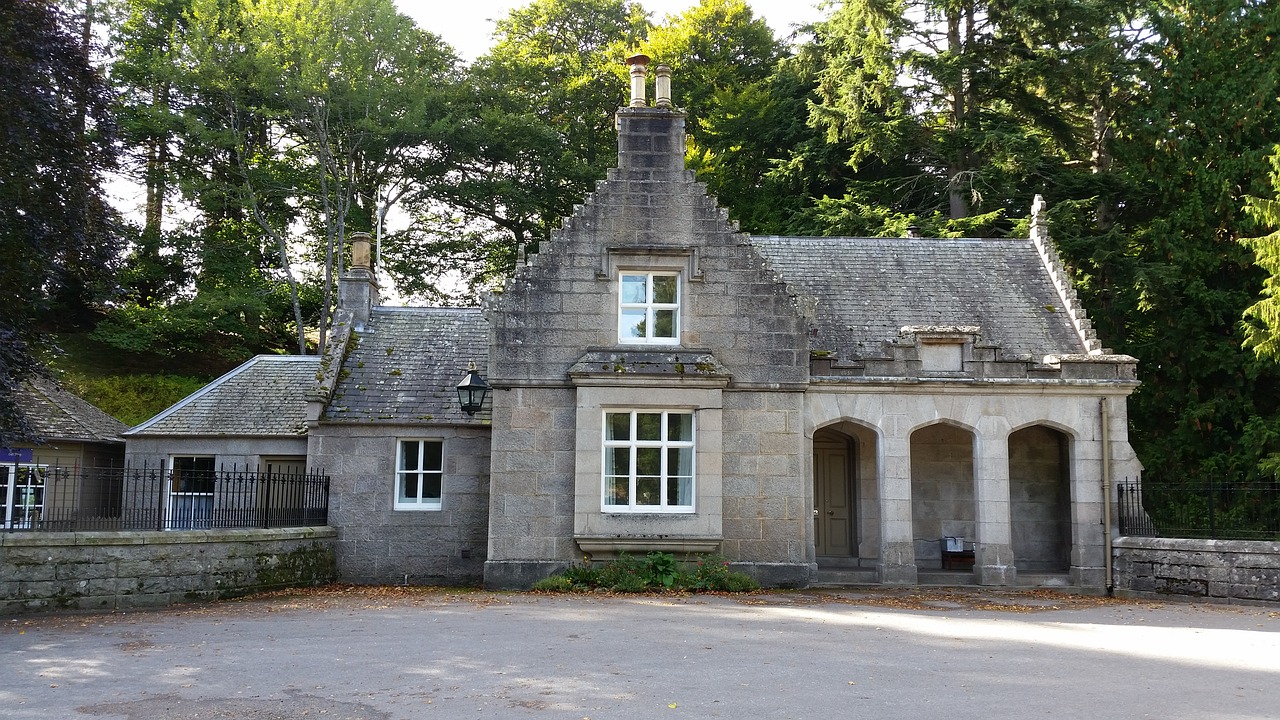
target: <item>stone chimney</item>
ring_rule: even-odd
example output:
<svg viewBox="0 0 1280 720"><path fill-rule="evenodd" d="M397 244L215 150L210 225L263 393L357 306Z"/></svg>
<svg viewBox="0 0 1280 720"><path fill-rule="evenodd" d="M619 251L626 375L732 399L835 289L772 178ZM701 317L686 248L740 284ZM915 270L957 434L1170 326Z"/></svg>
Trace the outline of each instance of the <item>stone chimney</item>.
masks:
<svg viewBox="0 0 1280 720"><path fill-rule="evenodd" d="M653 176L655 172L685 172L685 114L674 107L671 95L671 69L663 64L655 68L655 107L649 107L646 95L645 81L650 58L640 53L627 58L626 62L630 69L631 95L629 105L618 109L617 124L619 139L619 151L618 170L623 171L642 171L647 177L635 179L663 179Z"/></svg>
<svg viewBox="0 0 1280 720"><path fill-rule="evenodd" d="M358 232L350 235L352 259L346 273L339 279L338 298L338 308L352 312L354 326L358 330L362 330L369 319L372 308L379 304L379 287L371 259L371 237L368 233Z"/></svg>
<svg viewBox="0 0 1280 720"><path fill-rule="evenodd" d="M911 225L906 228L906 238L918 239L923 237L921 232L922 228L918 225Z"/></svg>

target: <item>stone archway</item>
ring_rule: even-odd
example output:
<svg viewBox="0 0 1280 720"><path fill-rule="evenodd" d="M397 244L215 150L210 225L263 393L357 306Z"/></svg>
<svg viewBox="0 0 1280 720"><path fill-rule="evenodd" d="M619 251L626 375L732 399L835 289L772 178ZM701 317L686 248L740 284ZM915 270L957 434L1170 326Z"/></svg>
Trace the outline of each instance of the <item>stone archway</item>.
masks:
<svg viewBox="0 0 1280 720"><path fill-rule="evenodd" d="M916 564L923 569L938 569L942 567L942 539L946 537L961 538L971 544L976 538L974 478L974 433L959 427L940 423L923 427L912 433L910 439L910 458L912 526Z"/></svg>
<svg viewBox="0 0 1280 720"><path fill-rule="evenodd" d="M821 559L838 560L857 557L857 521L858 515L855 470L857 463L857 443L845 434L828 429L816 432L813 439L814 477L814 511L815 553Z"/></svg>
<svg viewBox="0 0 1280 720"><path fill-rule="evenodd" d="M1008 444L1011 533L1015 564L1019 573L1059 573L1069 571L1071 550L1071 517L1069 437L1058 430L1042 425L1033 425L1010 434Z"/></svg>

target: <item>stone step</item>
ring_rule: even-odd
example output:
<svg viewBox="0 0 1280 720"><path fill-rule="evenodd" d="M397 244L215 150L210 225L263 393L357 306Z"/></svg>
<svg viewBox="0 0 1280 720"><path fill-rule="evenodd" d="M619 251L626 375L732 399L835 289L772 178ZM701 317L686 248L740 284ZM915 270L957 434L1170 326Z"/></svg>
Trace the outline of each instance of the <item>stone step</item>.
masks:
<svg viewBox="0 0 1280 720"><path fill-rule="evenodd" d="M972 571L955 571L933 570L918 570L917 577L917 584L924 586L959 586L976 585L975 577Z"/></svg>
<svg viewBox="0 0 1280 720"><path fill-rule="evenodd" d="M872 585L878 582L876 570L872 568L819 568L811 587L840 587L854 585Z"/></svg>

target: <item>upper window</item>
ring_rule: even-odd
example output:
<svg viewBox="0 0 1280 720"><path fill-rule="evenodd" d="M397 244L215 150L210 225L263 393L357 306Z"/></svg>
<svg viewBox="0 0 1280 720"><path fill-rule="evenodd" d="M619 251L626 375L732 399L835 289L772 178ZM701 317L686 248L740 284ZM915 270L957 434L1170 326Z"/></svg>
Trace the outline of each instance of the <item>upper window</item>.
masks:
<svg viewBox="0 0 1280 720"><path fill-rule="evenodd" d="M398 456L396 478L396 495L394 508L398 510L437 510L441 508L441 495L443 471L443 440L400 440L398 444Z"/></svg>
<svg viewBox="0 0 1280 720"><path fill-rule="evenodd" d="M693 512L694 506L694 417L691 412L633 412L606 412L604 433L603 508L609 511L671 512Z"/></svg>
<svg viewBox="0 0 1280 720"><path fill-rule="evenodd" d="M679 337L679 275L656 273L622 273L620 280L619 343L649 343L676 344Z"/></svg>

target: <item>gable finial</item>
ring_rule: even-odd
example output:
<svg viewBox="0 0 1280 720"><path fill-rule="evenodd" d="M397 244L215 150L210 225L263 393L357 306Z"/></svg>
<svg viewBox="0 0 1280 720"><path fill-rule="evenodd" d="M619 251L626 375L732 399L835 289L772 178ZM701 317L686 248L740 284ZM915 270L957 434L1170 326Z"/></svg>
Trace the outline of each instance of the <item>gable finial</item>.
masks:
<svg viewBox="0 0 1280 720"><path fill-rule="evenodd" d="M1046 244L1049 242L1048 221L1046 204L1041 194L1035 194L1031 209L1031 216L1030 237L1038 242Z"/></svg>

